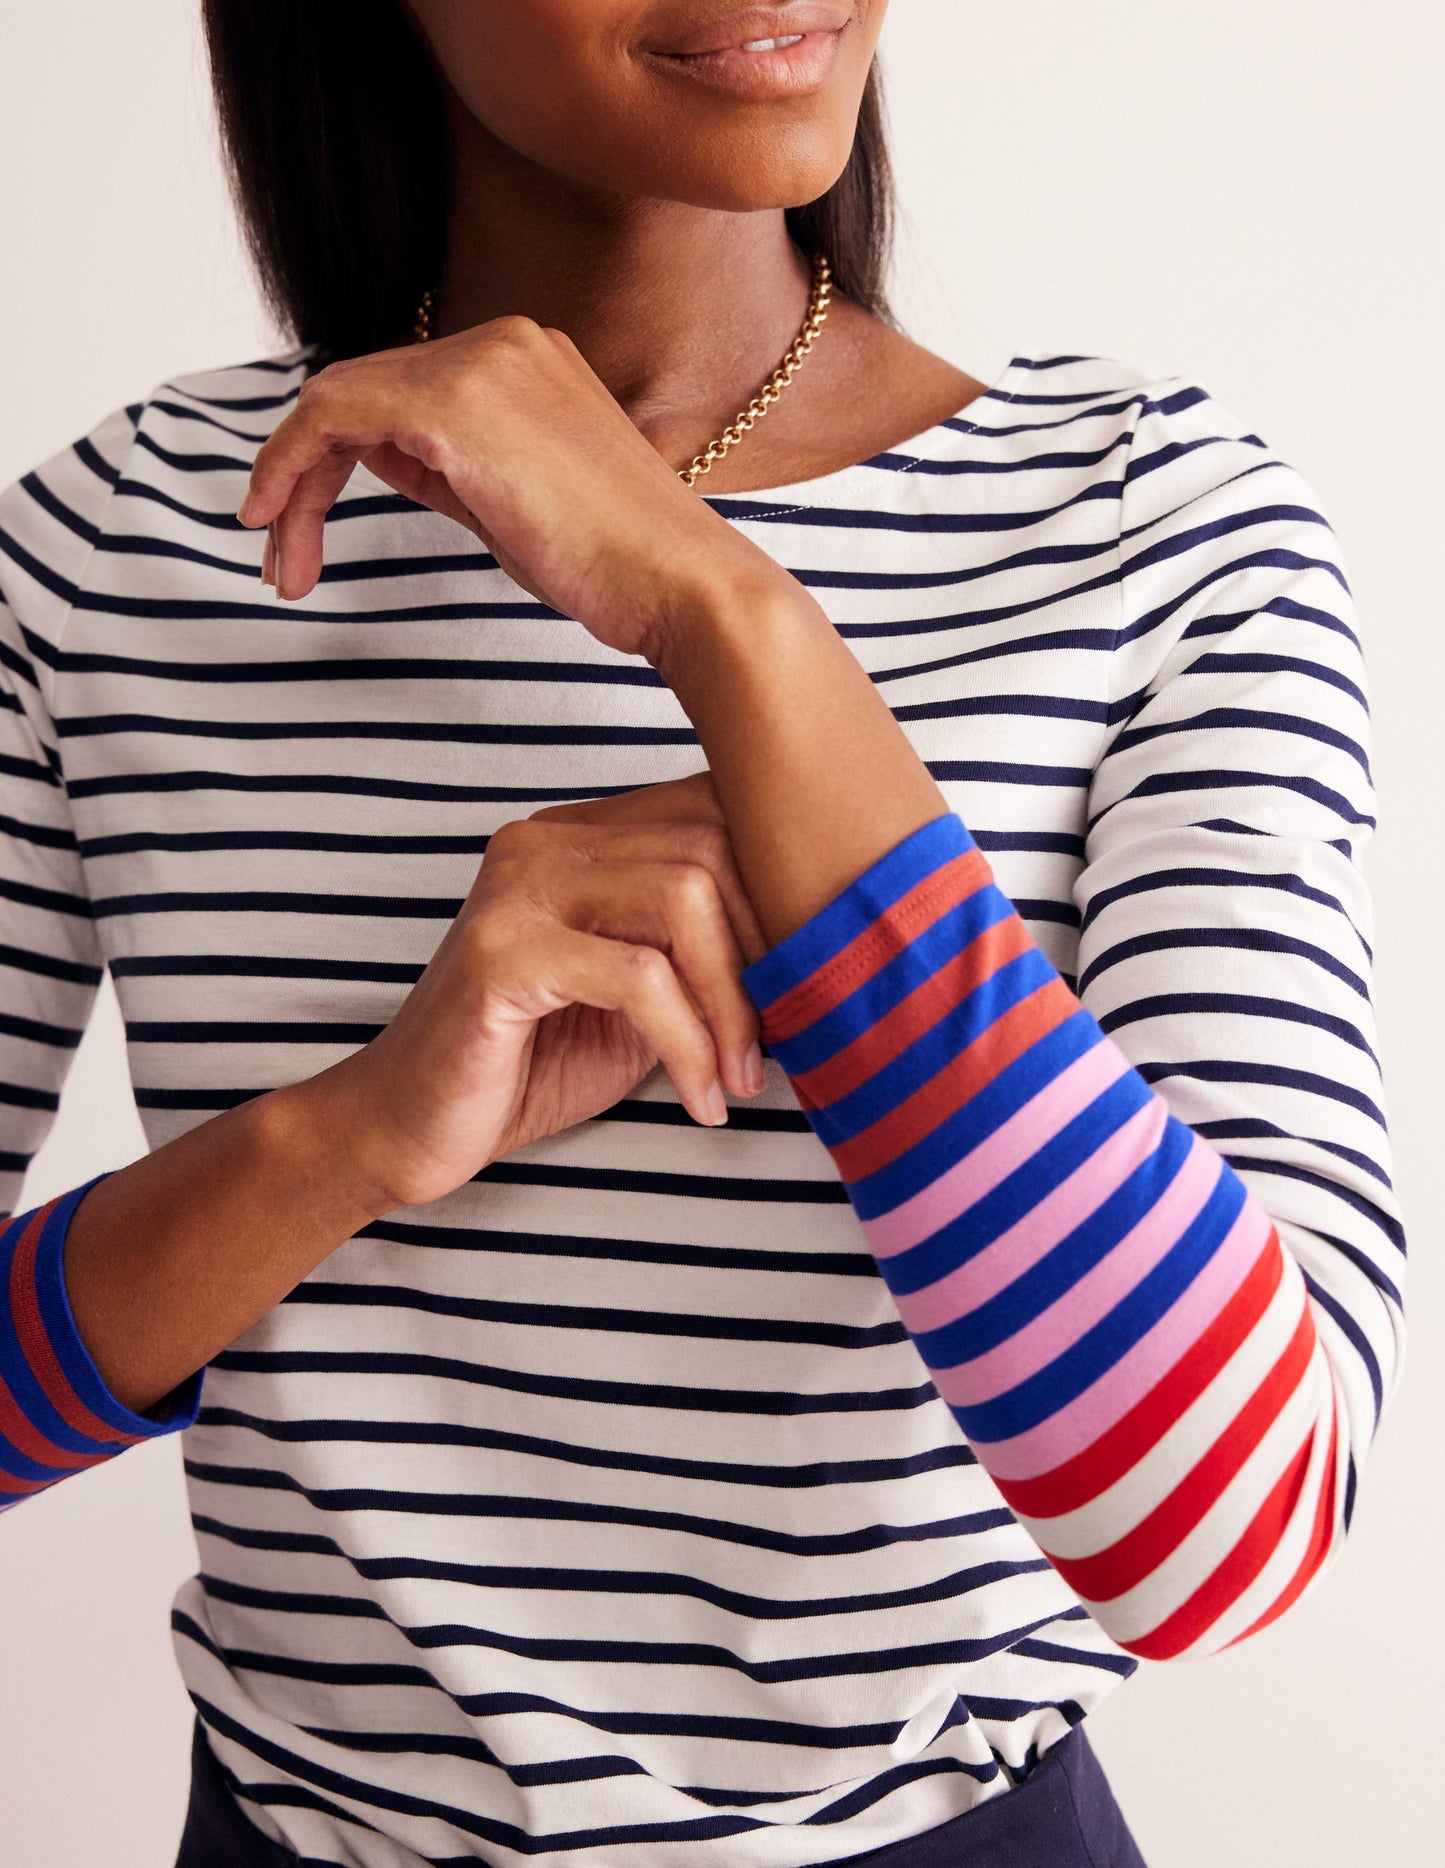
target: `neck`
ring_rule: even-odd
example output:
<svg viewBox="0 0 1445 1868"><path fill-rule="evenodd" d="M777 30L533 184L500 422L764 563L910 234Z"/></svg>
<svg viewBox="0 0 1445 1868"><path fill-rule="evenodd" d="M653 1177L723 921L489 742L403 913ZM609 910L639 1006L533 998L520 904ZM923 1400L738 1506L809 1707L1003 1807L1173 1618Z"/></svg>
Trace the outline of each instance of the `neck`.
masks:
<svg viewBox="0 0 1445 1868"><path fill-rule="evenodd" d="M788 237L783 210L732 213L590 189L536 166L492 138L468 113L453 111L449 132L451 154L447 253L434 312L433 335L442 338L501 315L524 315L567 334L614 397L663 455L685 461L744 406L789 347L806 312L810 290L809 265Z"/></svg>

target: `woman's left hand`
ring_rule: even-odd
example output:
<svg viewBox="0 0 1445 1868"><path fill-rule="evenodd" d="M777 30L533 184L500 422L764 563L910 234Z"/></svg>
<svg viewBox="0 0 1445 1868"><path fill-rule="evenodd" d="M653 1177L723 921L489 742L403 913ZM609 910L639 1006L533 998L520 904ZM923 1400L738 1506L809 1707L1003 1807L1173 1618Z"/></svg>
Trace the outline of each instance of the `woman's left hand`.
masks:
<svg viewBox="0 0 1445 1868"><path fill-rule="evenodd" d="M303 383L296 404L258 451L238 517L246 527L269 526L277 593L293 601L312 591L322 571L324 518L360 462L398 492L457 521L478 536L508 575L543 602L577 620L608 647L656 660L667 628L699 601L717 601L719 586L745 593L792 583L783 570L693 493L647 441L564 333L514 315L454 335L335 362Z"/></svg>

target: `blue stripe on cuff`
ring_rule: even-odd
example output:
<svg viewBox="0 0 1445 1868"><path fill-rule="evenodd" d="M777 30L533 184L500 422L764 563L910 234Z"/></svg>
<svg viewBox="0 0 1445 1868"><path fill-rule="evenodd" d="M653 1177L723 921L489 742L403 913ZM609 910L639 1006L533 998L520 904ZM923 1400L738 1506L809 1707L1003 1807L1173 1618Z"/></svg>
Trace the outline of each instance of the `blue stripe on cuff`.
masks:
<svg viewBox="0 0 1445 1868"><path fill-rule="evenodd" d="M1080 1056L1104 1039L1093 1016L1082 1007L1011 1062L956 1110L894 1160L870 1174L846 1183L849 1197L862 1220L873 1219L899 1205L946 1172L955 1168L978 1146Z"/></svg>
<svg viewBox="0 0 1445 1868"><path fill-rule="evenodd" d="M943 1326L915 1333L915 1342L929 1369L950 1368L996 1349L1069 1295L1162 1199L1190 1156L1194 1136L1182 1123L1168 1124L1159 1145L1144 1156L1115 1190L1044 1255L993 1296Z"/></svg>
<svg viewBox="0 0 1445 1868"><path fill-rule="evenodd" d="M1022 1220L1149 1103L1153 1093L1133 1072L1118 1078L1061 1128L1044 1151L1034 1154L949 1221L907 1249L880 1261L883 1275L894 1295L909 1295L967 1263Z"/></svg>
<svg viewBox="0 0 1445 1868"><path fill-rule="evenodd" d="M930 924L921 927L899 951L832 1008L815 1017L793 1036L773 1042L769 1049L790 1075L798 1076L833 1057L895 1009L989 929L1013 915L1013 904L991 883L978 888Z"/></svg>
<svg viewBox="0 0 1445 1868"><path fill-rule="evenodd" d="M150 1439L192 1424L200 1406L201 1370L160 1401L150 1415L135 1414L111 1394L76 1328L65 1285L63 1267L64 1242L73 1215L83 1196L113 1170L108 1170L60 1197L43 1226L36 1259L36 1291L41 1317L62 1372L79 1400L96 1416L122 1433Z"/></svg>
<svg viewBox="0 0 1445 1868"><path fill-rule="evenodd" d="M925 1086L956 1066L958 1060L1003 1014L1037 992L1055 974L1050 962L1037 950L1026 950L993 974L921 1033L901 1052L836 1101L819 1105L810 1113L815 1129L829 1148L837 1148L888 1116ZM787 1070L793 1070L783 1045L772 1049Z"/></svg>
<svg viewBox="0 0 1445 1868"><path fill-rule="evenodd" d="M18 1332L16 1320L8 1298L12 1266L20 1243L39 1210L39 1206L14 1214L0 1224L0 1316L0 1373L15 1403L26 1420L45 1438L65 1452L84 1455L96 1451L96 1444L91 1437L72 1428L56 1412L36 1378ZM6 1453L7 1462L22 1457L13 1448ZM38 1477L39 1473L23 1473L16 1467L17 1476Z"/></svg>
<svg viewBox="0 0 1445 1868"><path fill-rule="evenodd" d="M952 1409L968 1437L985 1444L1029 1431L1076 1398L1122 1358L1183 1294L1218 1250L1237 1219L1248 1195L1226 1162L1206 1204L1182 1232L1167 1254L1105 1315L1053 1361L1011 1389L981 1404Z"/></svg>
<svg viewBox="0 0 1445 1868"><path fill-rule="evenodd" d="M975 848L973 840L957 813L949 812L920 826L871 865L820 910L742 971L741 982L760 1011L805 979L837 954L923 879L950 860Z"/></svg>

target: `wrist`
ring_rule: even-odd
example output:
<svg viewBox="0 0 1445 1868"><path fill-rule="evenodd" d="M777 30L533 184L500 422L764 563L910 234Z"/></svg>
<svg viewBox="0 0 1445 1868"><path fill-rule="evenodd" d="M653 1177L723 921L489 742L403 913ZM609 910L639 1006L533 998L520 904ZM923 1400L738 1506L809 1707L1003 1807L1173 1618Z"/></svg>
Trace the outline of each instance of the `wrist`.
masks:
<svg viewBox="0 0 1445 1868"><path fill-rule="evenodd" d="M269 1092L248 1104L255 1140L280 1186L304 1186L310 1203L319 1206L326 1231L346 1238L396 1206L374 1172L374 1158L365 1145L363 1125L356 1120L345 1084L335 1066L315 1076Z"/></svg>
<svg viewBox="0 0 1445 1868"><path fill-rule="evenodd" d="M790 640L805 644L811 639L836 638L828 618L811 594L790 574L759 553L761 564L747 562L685 588L642 650L647 659L688 708L687 693L697 682L704 682L719 660L765 663Z"/></svg>
<svg viewBox="0 0 1445 1868"><path fill-rule="evenodd" d="M675 615L654 664L693 725L712 778L740 873L766 939L774 943L796 929L902 838L949 806L877 683L816 600L798 581L774 566L775 576L718 581Z"/></svg>

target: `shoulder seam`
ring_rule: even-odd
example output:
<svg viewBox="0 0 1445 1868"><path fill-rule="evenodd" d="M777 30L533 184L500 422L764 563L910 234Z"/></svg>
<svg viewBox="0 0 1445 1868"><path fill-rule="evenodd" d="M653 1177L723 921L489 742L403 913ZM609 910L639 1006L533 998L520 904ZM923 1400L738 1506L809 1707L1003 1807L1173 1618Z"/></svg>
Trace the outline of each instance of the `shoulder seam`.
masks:
<svg viewBox="0 0 1445 1868"><path fill-rule="evenodd" d="M62 669L64 640L78 597L84 588L92 568L96 549L111 511L117 486L125 476L134 453L144 413L157 391L153 389L144 399L124 405L111 413L123 413L131 420L131 435L106 489L83 560L72 580L71 595L55 622L52 646L54 651L53 680L58 682ZM56 717L55 694L45 697L43 693L52 722ZM64 784L63 756L57 735L57 756L61 764L61 779ZM38 670L38 677L43 678L43 670Z"/></svg>
<svg viewBox="0 0 1445 1868"><path fill-rule="evenodd" d="M1106 698L1105 749L1114 730L1114 711L1118 673L1119 646L1126 623L1126 584L1123 555L1123 538L1125 530L1125 507L1129 482L1129 471L1145 406L1156 399L1152 392L1163 383L1181 380L1176 377L1166 377L1141 388L1146 403L1134 406L1130 423L1128 444L1122 463L1116 507L1116 529L1114 551L1114 567L1116 596L1114 637L1110 647Z"/></svg>

